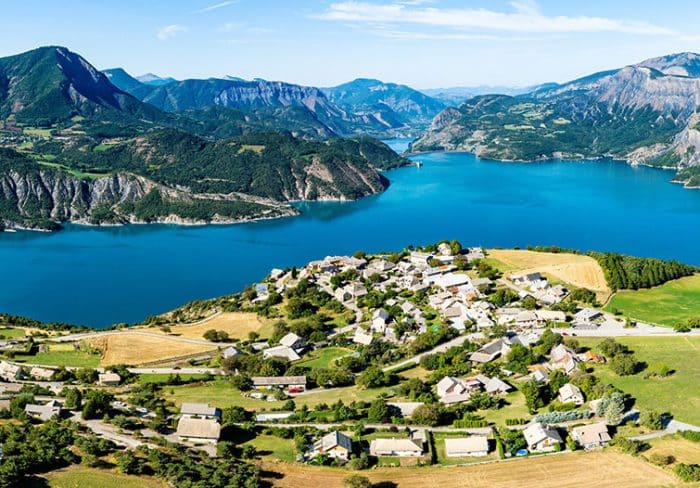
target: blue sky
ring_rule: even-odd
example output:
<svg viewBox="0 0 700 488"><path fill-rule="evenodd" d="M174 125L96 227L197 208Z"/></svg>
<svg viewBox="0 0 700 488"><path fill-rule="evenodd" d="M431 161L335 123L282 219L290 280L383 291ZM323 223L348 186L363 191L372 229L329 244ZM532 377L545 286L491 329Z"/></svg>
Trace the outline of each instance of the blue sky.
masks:
<svg viewBox="0 0 700 488"><path fill-rule="evenodd" d="M650 57L681 51L700 51L700 10L696 1L684 0L649 1L611 0L517 0L513 1L395 0L320 1L302 0L64 0L60 1L26 0L5 3L0 21L0 55L14 54L43 45L64 45L81 54L100 69L119 66L134 74L152 72L181 79L229 75L265 78L326 87L361 76L409 84L417 88L483 85L528 85L548 81L564 81L600 70L622 66Z"/></svg>

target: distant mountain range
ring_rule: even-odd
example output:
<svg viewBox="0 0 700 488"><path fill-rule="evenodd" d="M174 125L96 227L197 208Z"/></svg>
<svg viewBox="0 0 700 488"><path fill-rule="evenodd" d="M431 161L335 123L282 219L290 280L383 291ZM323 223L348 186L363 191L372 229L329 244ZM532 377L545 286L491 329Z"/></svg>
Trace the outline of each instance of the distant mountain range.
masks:
<svg viewBox="0 0 700 488"><path fill-rule="evenodd" d="M485 157L508 160L527 160L553 158L575 158L610 156L638 163L680 169L677 179L692 187L700 185L700 114L700 54L682 53L648 60L622 68L598 73L560 85L545 85L519 96L487 95L471 98L457 108L448 108L436 116L428 130L411 145L413 151L450 150L466 150Z"/></svg>
<svg viewBox="0 0 700 488"><path fill-rule="evenodd" d="M55 228L61 221L116 223L142 221L230 222L295 214L289 200L352 199L383 191L389 183L378 171L408 163L381 142L367 138L348 140L336 137L323 141L293 137L288 128L293 123L304 129L314 122L322 136L337 134L317 119L332 116L336 110L319 90L280 83L203 80L191 83L174 81L159 85L143 84L120 69L103 74L82 57L62 47L47 47L0 59L0 227ZM205 103L214 86L229 89L219 92L223 105ZM182 94L182 99L168 106L167 96ZM282 113L289 117L275 120L272 113ZM283 134L262 133L269 129ZM238 108L227 108L228 100ZM258 109L279 111L261 113Z"/></svg>
<svg viewBox="0 0 700 488"><path fill-rule="evenodd" d="M549 83L544 85L539 85L524 87L502 86L493 86L485 85L469 87L453 87L445 88L425 89L419 90L424 94L437 99L450 106L456 106L460 105L469 99L477 96L491 94L499 94L515 96L531 92L546 86L556 86L556 83Z"/></svg>

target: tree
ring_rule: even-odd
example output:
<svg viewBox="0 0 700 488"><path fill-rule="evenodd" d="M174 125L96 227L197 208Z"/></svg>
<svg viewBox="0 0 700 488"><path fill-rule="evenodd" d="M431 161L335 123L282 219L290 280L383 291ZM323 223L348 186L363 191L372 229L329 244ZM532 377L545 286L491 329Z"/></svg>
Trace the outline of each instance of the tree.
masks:
<svg viewBox="0 0 700 488"><path fill-rule="evenodd" d="M640 369L641 363L636 360L633 354L617 354L610 360L609 365L611 370L620 376L633 375Z"/></svg>
<svg viewBox="0 0 700 488"><path fill-rule="evenodd" d="M390 375L386 373L376 366L370 366L357 377L356 382L359 386L366 388L375 388L385 386L390 383Z"/></svg>
<svg viewBox="0 0 700 488"><path fill-rule="evenodd" d="M372 484L368 478L357 474L352 475L348 476L343 480L343 485L347 488L371 488Z"/></svg>
<svg viewBox="0 0 700 488"><path fill-rule="evenodd" d="M226 425L246 422L252 419L252 414L240 406L231 406L233 407L225 408L222 412L222 425Z"/></svg>
<svg viewBox="0 0 700 488"><path fill-rule="evenodd" d="M535 413L537 409L541 408L545 406L545 399L540 385L533 379L521 384L520 390L523 394L525 396L526 404L530 413Z"/></svg>
<svg viewBox="0 0 700 488"><path fill-rule="evenodd" d="M65 399L64 408L71 410L76 410L81 408L82 404L82 394L78 388L67 388L65 394Z"/></svg>
<svg viewBox="0 0 700 488"><path fill-rule="evenodd" d="M644 426L652 430L660 430L664 429L664 416L656 411L650 410L646 410L641 412L640 417L640 423Z"/></svg>
<svg viewBox="0 0 700 488"><path fill-rule="evenodd" d="M599 416L604 416L609 425L619 425L622 420L623 414L625 409L624 396L621 392L615 391L604 397L599 403L596 410L596 414Z"/></svg>
<svg viewBox="0 0 700 488"><path fill-rule="evenodd" d="M125 474L141 474L143 471L143 461L135 456L133 452L129 450L116 454L117 464L120 471Z"/></svg>
<svg viewBox="0 0 700 488"><path fill-rule="evenodd" d="M370 407L367 411L367 417L369 421L378 422L385 422L389 421L390 411L389 407L384 399L380 398L371 403Z"/></svg>
<svg viewBox="0 0 700 488"><path fill-rule="evenodd" d="M239 374L232 377L231 381L233 386L237 389L241 391L248 391L252 389L253 383L251 377L246 374Z"/></svg>
<svg viewBox="0 0 700 488"><path fill-rule="evenodd" d="M422 425L435 426L439 424L441 419L441 412L439 407L435 404L423 404L416 408L411 416L412 421L418 424Z"/></svg>

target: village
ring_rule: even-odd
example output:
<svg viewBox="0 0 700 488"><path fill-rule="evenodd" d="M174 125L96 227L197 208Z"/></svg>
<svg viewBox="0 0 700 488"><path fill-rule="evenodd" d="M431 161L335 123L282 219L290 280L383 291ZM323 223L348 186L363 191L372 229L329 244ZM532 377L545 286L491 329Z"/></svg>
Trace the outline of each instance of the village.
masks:
<svg viewBox="0 0 700 488"><path fill-rule="evenodd" d="M241 444L252 459L263 452L261 439L292 445L282 461L359 470L372 467L469 464L600 449L610 443L640 445L645 436L700 429L633 408L628 396L593 375L594 366L634 360L613 338L595 349L580 346L579 336L608 336L631 328L624 318L601 310L592 293L538 272L501 272L494 268L481 248L462 249L455 241L392 254L327 257L298 268L272 270L268 277L234 299L248 309L280 318L265 338L256 333L230 343L218 342L208 358L148 367L131 364L94 368L32 364L12 359L28 351L26 339L5 339L0 345L7 358L0 362L0 411L40 423L63 417L124 450L168 441L216 457ZM189 384L222 386L221 401L170 400L166 389L185 392ZM31 347L72 341L70 333L32 339ZM310 365L325 353L341 351L315 367ZM161 384L142 381L157 376Z"/></svg>

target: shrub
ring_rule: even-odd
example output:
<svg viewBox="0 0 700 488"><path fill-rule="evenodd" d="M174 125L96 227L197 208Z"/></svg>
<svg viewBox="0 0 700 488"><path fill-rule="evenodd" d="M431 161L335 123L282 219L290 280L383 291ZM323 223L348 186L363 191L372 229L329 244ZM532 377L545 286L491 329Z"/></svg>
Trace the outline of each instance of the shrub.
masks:
<svg viewBox="0 0 700 488"><path fill-rule="evenodd" d="M696 464L690 464L680 463L675 466L673 470L677 477L683 481L688 482L695 482L700 481L700 465Z"/></svg>

